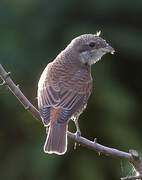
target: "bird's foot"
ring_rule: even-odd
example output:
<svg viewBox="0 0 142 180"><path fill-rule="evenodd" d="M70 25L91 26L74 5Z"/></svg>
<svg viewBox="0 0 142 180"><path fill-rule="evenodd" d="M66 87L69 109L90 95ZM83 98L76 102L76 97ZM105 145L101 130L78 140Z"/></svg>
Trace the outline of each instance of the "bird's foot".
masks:
<svg viewBox="0 0 142 180"><path fill-rule="evenodd" d="M77 130L75 134L76 135L76 139L78 139L81 135L81 131L79 130Z"/></svg>
<svg viewBox="0 0 142 180"><path fill-rule="evenodd" d="M75 134L76 138L77 141L81 135L81 131L79 130L80 131L77 130ZM75 151L76 150L77 144L77 142L75 142L74 147ZM80 145L79 143L78 145Z"/></svg>

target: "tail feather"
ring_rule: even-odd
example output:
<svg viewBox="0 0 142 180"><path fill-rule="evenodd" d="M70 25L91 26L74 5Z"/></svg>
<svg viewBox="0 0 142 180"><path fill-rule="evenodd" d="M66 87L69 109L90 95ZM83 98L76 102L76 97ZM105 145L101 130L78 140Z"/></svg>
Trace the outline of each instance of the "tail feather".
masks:
<svg viewBox="0 0 142 180"><path fill-rule="evenodd" d="M58 154L60 155L65 153L67 149L67 122L63 123L54 122L56 123L51 124L49 129L49 133L48 133L46 141L44 147L44 151L45 153L49 153L51 154L53 153Z"/></svg>

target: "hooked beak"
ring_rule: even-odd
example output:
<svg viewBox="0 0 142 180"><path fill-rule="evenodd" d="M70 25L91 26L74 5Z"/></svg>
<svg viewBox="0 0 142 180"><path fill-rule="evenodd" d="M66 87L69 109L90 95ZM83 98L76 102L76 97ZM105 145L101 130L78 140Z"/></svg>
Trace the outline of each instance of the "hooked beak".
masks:
<svg viewBox="0 0 142 180"><path fill-rule="evenodd" d="M114 54L115 50L109 45L105 46L107 47L102 48L102 51L106 53L109 53Z"/></svg>

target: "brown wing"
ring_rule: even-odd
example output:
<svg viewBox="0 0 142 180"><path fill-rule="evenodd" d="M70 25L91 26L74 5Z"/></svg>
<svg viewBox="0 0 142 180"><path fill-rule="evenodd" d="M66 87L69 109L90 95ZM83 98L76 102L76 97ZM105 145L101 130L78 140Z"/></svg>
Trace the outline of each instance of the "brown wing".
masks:
<svg viewBox="0 0 142 180"><path fill-rule="evenodd" d="M58 122L62 122L66 121L71 118L72 115L78 111L83 108L83 107L87 102L89 96L91 92L92 86L92 82L90 81L86 82L84 78L87 75L83 73L85 71L78 71L70 78L70 82L68 82L66 78L67 76L64 78L60 78L61 80L59 84L59 81L56 85L58 84L58 90L57 90L52 86L52 82L50 80L50 83L47 81L42 77L44 79L42 83L39 83L38 96L38 102L41 115L42 116L44 125L48 125L50 122L50 116L52 108L57 109L61 108L57 119ZM48 73L45 75L49 75ZM53 84L55 84L54 81Z"/></svg>

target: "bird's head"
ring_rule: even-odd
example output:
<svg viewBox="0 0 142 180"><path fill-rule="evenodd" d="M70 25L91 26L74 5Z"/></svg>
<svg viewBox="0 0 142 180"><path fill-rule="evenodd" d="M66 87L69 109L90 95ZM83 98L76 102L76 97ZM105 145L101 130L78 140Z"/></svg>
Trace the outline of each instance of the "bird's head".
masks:
<svg viewBox="0 0 142 180"><path fill-rule="evenodd" d="M84 64L88 64L90 65L95 63L100 60L103 55L107 53L111 53L112 54L115 52L113 48L102 38L98 35L100 35L100 32L96 33L98 34L85 34L78 37L72 40L69 46L71 48L79 54L80 58L79 58L82 63Z"/></svg>

